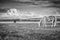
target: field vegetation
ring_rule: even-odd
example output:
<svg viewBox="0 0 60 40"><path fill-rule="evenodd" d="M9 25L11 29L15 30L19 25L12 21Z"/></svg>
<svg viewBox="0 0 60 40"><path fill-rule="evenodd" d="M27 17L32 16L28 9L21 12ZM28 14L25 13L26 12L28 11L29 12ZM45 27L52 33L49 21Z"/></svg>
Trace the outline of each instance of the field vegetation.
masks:
<svg viewBox="0 0 60 40"><path fill-rule="evenodd" d="M25 28L23 29L20 27L20 29L19 30L14 28L15 26L14 27L12 26L9 27L9 25L6 24L0 24L0 40L60 40L60 31L57 31L57 30L41 30L40 28L39 30L27 29L27 28ZM13 29L10 28L10 27L12 27ZM10 29L9 28L10 28Z"/></svg>

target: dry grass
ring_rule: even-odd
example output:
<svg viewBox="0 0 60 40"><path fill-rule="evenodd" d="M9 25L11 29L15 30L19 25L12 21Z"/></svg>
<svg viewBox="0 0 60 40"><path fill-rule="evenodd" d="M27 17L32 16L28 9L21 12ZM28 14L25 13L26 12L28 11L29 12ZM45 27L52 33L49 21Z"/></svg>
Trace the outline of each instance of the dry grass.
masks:
<svg viewBox="0 0 60 40"><path fill-rule="evenodd" d="M60 31L57 31L57 30L47 30L43 28L42 29L41 28L39 30L36 30L37 26L35 26L36 24L0 24L0 38L1 40L60 40L59 36L60 37ZM32 28L35 28L35 29L32 29ZM29 27L28 25L30 25ZM32 28L31 27L32 26ZM26 27L24 28L24 27ZM25 26L26 25L26 26ZM33 26L32 25L33 25ZM23 26L24 26L24 27ZM30 28L30 29L29 29Z"/></svg>

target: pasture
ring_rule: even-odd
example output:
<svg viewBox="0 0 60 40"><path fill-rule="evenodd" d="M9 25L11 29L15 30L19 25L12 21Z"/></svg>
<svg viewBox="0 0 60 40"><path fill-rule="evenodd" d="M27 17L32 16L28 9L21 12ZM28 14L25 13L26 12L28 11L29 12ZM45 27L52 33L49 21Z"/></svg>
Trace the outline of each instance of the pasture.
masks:
<svg viewBox="0 0 60 40"><path fill-rule="evenodd" d="M0 36L1 38L0 39L3 40L59 40L60 38L59 39L60 35L60 30L59 32L60 28L47 28L39 27L38 23L0 23Z"/></svg>

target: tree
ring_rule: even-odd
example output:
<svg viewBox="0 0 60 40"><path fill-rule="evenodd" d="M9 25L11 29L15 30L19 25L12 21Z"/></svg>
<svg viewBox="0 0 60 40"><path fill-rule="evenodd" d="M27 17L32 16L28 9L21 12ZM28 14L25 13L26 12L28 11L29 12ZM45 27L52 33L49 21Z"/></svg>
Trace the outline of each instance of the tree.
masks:
<svg viewBox="0 0 60 40"><path fill-rule="evenodd" d="M9 15L14 16L19 16L18 10L14 8L7 11L8 16Z"/></svg>

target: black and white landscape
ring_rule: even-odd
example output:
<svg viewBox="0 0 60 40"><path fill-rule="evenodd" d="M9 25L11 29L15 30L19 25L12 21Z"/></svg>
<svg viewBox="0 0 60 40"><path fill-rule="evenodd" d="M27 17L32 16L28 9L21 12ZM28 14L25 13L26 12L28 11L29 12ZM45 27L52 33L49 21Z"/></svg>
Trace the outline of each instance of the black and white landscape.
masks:
<svg viewBox="0 0 60 40"><path fill-rule="evenodd" d="M0 0L0 40L60 40L60 0Z"/></svg>

